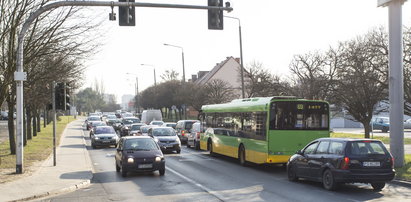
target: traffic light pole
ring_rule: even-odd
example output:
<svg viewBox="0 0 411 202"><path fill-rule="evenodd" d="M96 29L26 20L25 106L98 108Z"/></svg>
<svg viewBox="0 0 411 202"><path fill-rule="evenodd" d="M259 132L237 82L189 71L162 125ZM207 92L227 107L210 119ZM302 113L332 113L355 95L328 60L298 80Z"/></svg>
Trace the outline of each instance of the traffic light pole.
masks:
<svg viewBox="0 0 411 202"><path fill-rule="evenodd" d="M17 113L16 122L16 173L19 174L23 173L23 103L23 83L26 79L26 74L23 67L23 44L26 32L27 32L30 26L38 16L45 12L55 8L66 6L92 6L109 7L111 8L115 6L127 7L147 7L170 8L190 9L217 10L223 10L229 12L233 10L228 3L226 7L212 6L183 5L175 4L159 4L149 3L127 2L99 1L59 1L57 2L52 2L41 7L34 12L29 17L24 23L19 33L18 38L18 44L16 56L16 71L14 75L16 83L16 115Z"/></svg>

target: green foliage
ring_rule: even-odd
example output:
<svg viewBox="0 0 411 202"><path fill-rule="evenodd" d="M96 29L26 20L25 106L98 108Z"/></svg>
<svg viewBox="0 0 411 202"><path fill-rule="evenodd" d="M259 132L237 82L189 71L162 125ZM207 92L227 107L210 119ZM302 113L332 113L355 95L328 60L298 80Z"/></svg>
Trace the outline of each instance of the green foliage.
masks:
<svg viewBox="0 0 411 202"><path fill-rule="evenodd" d="M411 181L411 154L406 154L405 157L405 162L403 167L401 168L396 168L396 179Z"/></svg>

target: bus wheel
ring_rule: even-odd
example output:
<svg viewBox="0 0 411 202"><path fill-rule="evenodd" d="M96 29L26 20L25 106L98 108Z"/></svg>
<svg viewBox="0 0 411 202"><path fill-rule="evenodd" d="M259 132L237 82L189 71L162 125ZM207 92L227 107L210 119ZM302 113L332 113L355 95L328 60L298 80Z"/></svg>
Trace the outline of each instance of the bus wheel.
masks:
<svg viewBox="0 0 411 202"><path fill-rule="evenodd" d="M245 166L246 166L245 151L244 147L242 144L239 149L238 157L240 165Z"/></svg>
<svg viewBox="0 0 411 202"><path fill-rule="evenodd" d="M210 152L210 156L215 156L214 152L213 151L213 147L212 142L210 139L208 142L208 149Z"/></svg>

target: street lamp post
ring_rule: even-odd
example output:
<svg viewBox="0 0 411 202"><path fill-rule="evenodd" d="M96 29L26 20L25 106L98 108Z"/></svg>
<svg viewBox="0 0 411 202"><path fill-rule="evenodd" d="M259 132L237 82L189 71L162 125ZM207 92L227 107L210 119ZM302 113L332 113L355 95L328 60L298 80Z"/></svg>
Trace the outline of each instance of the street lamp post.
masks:
<svg viewBox="0 0 411 202"><path fill-rule="evenodd" d="M239 26L239 34L240 50L240 66L241 86L242 94L242 98L245 98L244 79L244 75L243 70L244 69L243 65L243 61L242 46L242 41L241 26L240 19L235 17L228 16L224 16L224 17L238 20Z"/></svg>
<svg viewBox="0 0 411 202"><path fill-rule="evenodd" d="M154 71L154 83L156 87L156 75L155 66L154 65L146 64L141 64L141 66L149 66L153 67Z"/></svg>
<svg viewBox="0 0 411 202"><path fill-rule="evenodd" d="M169 46L173 47L180 48L182 52L182 59L183 73L183 84L185 81L185 71L184 56L184 51L182 47L174 45L164 43L165 46Z"/></svg>

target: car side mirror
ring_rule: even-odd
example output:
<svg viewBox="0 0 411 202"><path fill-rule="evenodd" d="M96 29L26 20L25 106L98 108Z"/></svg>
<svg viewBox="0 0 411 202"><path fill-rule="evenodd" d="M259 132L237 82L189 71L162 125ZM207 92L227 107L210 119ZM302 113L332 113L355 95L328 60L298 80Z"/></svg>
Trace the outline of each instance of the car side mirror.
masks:
<svg viewBox="0 0 411 202"><path fill-rule="evenodd" d="M297 153L295 154L303 155L303 152L301 150L299 150L295 152Z"/></svg>

